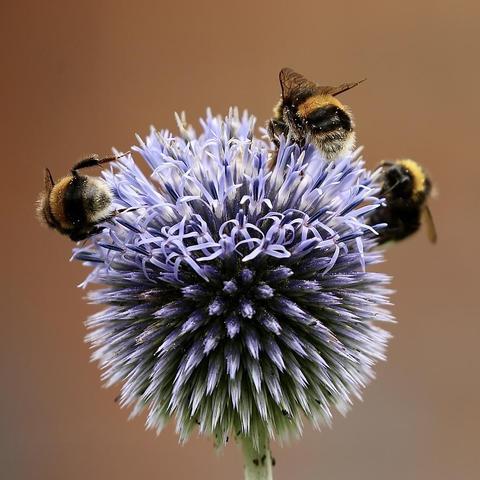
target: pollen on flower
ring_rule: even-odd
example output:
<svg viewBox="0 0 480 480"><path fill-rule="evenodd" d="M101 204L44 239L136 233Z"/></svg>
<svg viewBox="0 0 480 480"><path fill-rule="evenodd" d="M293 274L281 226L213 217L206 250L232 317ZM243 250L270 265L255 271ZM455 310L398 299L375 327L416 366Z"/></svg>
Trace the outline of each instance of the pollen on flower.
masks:
<svg viewBox="0 0 480 480"><path fill-rule="evenodd" d="M122 384L120 404L133 406L133 415L148 408L147 426L159 430L174 416L182 441L196 428L223 444L230 434L249 435L254 442L266 435L280 439L300 433L304 416L318 426L330 422L333 408L344 413L373 376L373 365L383 358L389 334L377 325L393 319L387 310L389 277L366 269L382 259L382 252L375 249L374 231L366 219L379 204L377 187L357 152L328 163L313 146L300 147L281 140L275 167L269 171L270 144L254 136L255 118L232 110L225 120L207 113L199 135L182 121L179 136L154 130L136 149L152 171L148 179L130 156L123 158L103 176L112 190L116 209L130 209L103 224L102 232L92 237L89 245L76 249L73 256L94 268L84 284L99 283L105 288L90 292L91 301L107 306L88 320L88 338L107 384Z"/></svg>

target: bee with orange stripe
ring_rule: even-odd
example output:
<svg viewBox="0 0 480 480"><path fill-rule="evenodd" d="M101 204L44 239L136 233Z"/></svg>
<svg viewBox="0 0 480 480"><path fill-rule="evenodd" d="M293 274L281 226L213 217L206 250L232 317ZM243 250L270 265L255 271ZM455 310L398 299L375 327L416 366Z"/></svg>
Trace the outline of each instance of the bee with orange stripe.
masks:
<svg viewBox="0 0 480 480"><path fill-rule="evenodd" d="M45 169L44 180L44 189L39 198L37 209L38 216L41 222L76 241L83 240L100 231L98 224L112 217L115 213L112 207L112 193L103 179L79 174L78 171L93 166L100 166L128 154L118 156L110 156L101 158L97 155L92 155L75 164L71 170L71 174L55 182L48 168Z"/></svg>
<svg viewBox="0 0 480 480"><path fill-rule="evenodd" d="M364 80L358 82L341 84L337 86L321 86L289 68L283 68L280 72L279 77L281 88L281 99L275 108L273 118L268 122L267 129L271 140L278 146L278 138L279 134L290 135L291 140L300 145L307 143L312 143L322 152L326 159L333 160L340 155L352 151L355 143L354 121L350 110L338 100L336 96L356 86Z"/></svg>

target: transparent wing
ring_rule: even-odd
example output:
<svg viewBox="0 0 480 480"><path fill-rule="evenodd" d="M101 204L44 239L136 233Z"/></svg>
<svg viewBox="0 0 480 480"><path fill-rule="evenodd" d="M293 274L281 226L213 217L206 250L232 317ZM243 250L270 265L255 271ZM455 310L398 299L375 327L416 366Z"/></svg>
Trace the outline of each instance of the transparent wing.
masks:
<svg viewBox="0 0 480 480"><path fill-rule="evenodd" d="M282 91L282 96L284 100L294 97L298 95L303 92L308 91L312 93L319 88L317 84L307 79L302 75L296 72L290 68L283 68L279 74L279 78Z"/></svg>
<svg viewBox="0 0 480 480"><path fill-rule="evenodd" d="M427 235L430 241L430 242L435 243L437 242L437 233L434 222L433 217L429 208L428 205L425 205L422 212L422 217L423 223L424 223L427 230Z"/></svg>

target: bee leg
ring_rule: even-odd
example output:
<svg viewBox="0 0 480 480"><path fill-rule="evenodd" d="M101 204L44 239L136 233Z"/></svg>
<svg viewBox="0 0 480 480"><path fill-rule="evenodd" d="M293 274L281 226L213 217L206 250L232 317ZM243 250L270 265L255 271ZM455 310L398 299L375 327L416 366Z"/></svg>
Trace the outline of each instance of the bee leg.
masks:
<svg viewBox="0 0 480 480"><path fill-rule="evenodd" d="M282 133L286 137L288 133L288 128L285 122L280 120L272 119L267 123L267 132L269 136L271 141L272 141L278 150L280 143L278 138Z"/></svg>
<svg viewBox="0 0 480 480"><path fill-rule="evenodd" d="M73 174L78 170L95 166L99 166L106 163L117 160L117 159L127 155L131 152L127 152L117 156L109 156L101 158L96 154L94 154L82 160L73 166L72 170L71 170Z"/></svg>
<svg viewBox="0 0 480 480"><path fill-rule="evenodd" d="M277 149L279 148L279 141L275 133L274 120L270 120L267 125L267 132L270 139Z"/></svg>
<svg viewBox="0 0 480 480"><path fill-rule="evenodd" d="M95 228L94 230L92 230L87 233L83 231L79 233L79 232L74 231L69 234L69 238L73 241L76 242L80 241L85 240L91 235L98 233Z"/></svg>
<svg viewBox="0 0 480 480"><path fill-rule="evenodd" d="M126 213L124 212L129 212L137 210L141 208L144 208L144 206L141 206L137 207L128 207L117 209L115 213L117 214Z"/></svg>
<svg viewBox="0 0 480 480"><path fill-rule="evenodd" d="M121 214L131 212L138 210L142 208L146 208L146 206L140 206L136 207L128 207L117 209L109 216L107 220L111 219Z"/></svg>
<svg viewBox="0 0 480 480"><path fill-rule="evenodd" d="M100 221L106 222L113 223L114 218L124 213L132 212L142 208L146 208L146 206L140 206L138 207L129 207L117 209L112 212L112 213L102 220ZM100 230L102 229L99 226Z"/></svg>

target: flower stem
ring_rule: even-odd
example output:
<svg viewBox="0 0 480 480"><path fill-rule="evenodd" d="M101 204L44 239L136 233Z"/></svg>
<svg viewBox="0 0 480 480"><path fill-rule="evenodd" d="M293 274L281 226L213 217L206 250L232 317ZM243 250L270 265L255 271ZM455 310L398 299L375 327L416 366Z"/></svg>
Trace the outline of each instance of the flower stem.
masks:
<svg viewBox="0 0 480 480"><path fill-rule="evenodd" d="M272 467L272 460L268 437L263 438L261 439L259 448L254 447L252 440L248 437L242 437L240 440L242 447L244 459L244 468L245 480L273 480Z"/></svg>

